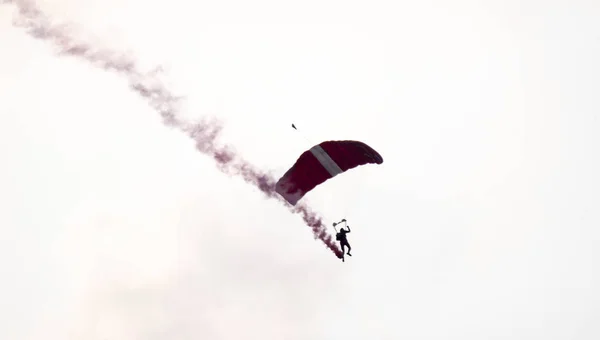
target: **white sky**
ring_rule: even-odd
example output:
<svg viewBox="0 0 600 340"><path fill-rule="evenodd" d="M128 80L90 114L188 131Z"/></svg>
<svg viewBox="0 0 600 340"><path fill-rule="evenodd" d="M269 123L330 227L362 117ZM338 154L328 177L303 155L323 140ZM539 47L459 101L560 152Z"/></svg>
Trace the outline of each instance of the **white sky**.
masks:
<svg viewBox="0 0 600 340"><path fill-rule="evenodd" d="M183 339L600 339L600 251L596 247L600 240L600 137L600 2L596 1L419 1L354 1L254 2L60 0L38 2L58 22L74 23L82 33L110 47L132 51L148 68L162 63L176 92L185 96L187 117L216 116L226 123L222 141L234 146L242 156L280 176L310 144L289 127L293 121L313 143L328 139L359 139L379 150L386 163L349 172L316 189L306 199L331 222L346 217L353 228L349 238L355 255L343 264L315 239L301 220L238 179L227 178L180 133L163 127L158 116L117 77L73 59L56 57L51 48L11 26L14 5L0 6L0 197L1 339Z"/></svg>

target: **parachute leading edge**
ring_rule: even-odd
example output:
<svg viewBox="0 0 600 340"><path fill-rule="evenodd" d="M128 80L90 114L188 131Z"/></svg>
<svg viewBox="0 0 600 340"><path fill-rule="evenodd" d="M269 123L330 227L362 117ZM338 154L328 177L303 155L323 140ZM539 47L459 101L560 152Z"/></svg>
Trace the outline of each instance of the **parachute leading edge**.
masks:
<svg viewBox="0 0 600 340"><path fill-rule="evenodd" d="M321 143L302 153L293 166L280 178L276 184L276 192L282 196L290 205L295 205L305 195L317 186L330 179L346 171L361 165L370 164L383 164L383 159L379 153L363 142L357 141L346 140L344 141L326 141Z"/></svg>

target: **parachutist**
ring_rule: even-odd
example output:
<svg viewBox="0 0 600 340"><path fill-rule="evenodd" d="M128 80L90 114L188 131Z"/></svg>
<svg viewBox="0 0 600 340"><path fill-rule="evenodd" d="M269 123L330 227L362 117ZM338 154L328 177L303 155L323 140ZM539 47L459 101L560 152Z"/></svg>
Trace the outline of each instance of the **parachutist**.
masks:
<svg viewBox="0 0 600 340"><path fill-rule="evenodd" d="M346 234L351 232L350 228L347 224L346 226L347 230L346 230L342 227L338 233L336 229L336 238L340 243L342 251L342 261L344 261L344 253L345 253L349 256L353 256L350 254L351 248L351 247L348 242ZM347 253L345 250L346 246L348 249ZM335 229L335 224L334 227Z"/></svg>

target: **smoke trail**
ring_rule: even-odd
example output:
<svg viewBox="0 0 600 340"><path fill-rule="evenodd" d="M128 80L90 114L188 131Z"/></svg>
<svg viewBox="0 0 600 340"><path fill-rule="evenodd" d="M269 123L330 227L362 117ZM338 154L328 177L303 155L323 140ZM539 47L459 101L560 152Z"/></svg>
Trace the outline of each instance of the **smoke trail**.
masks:
<svg viewBox="0 0 600 340"><path fill-rule="evenodd" d="M291 212L300 214L305 223L311 228L315 238L319 239L340 259L343 254L327 231L321 217L305 204L299 204L293 208L274 191L276 180L272 176L258 169L248 161L243 159L229 146L216 143L222 129L221 125L215 120L206 119L195 123L186 122L178 118L178 97L174 96L158 78L157 74L160 68L150 72L142 73L133 58L114 50L98 48L91 43L75 38L65 26L51 24L49 17L42 12L32 1L24 0L2 0L2 4L16 4L18 13L13 22L15 26L25 29L29 35L36 39L47 42L58 49L60 55L75 57L92 64L104 70L116 72L125 77L134 91L146 100L153 109L160 114L165 125L182 131L195 141L196 149L206 155L212 157L219 169L227 175L240 177L246 182L256 187L268 198L277 200L288 207Z"/></svg>

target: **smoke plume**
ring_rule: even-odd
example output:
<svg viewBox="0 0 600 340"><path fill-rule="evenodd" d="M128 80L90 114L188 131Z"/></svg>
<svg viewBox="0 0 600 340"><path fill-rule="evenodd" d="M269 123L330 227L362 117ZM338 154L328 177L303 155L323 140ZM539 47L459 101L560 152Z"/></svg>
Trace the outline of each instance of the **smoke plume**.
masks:
<svg viewBox="0 0 600 340"><path fill-rule="evenodd" d="M340 259L343 254L327 231L322 218L306 204L290 205L274 191L276 179L241 157L230 147L216 143L223 127L215 119L207 119L192 123L179 118L179 98L172 93L158 77L159 68L152 72L142 72L133 58L121 52L96 46L84 40L76 38L65 26L52 24L51 19L32 2L25 0L2 0L1 4L14 4L19 11L14 20L14 25L23 29L33 38L46 42L57 48L60 55L78 58L104 70L118 73L127 80L131 89L145 100L161 117L165 125L179 130L194 140L197 150L213 159L220 170L227 175L240 177L247 183L259 189L267 198L278 200L292 212L300 215L305 223L311 228L315 238L319 239Z"/></svg>

